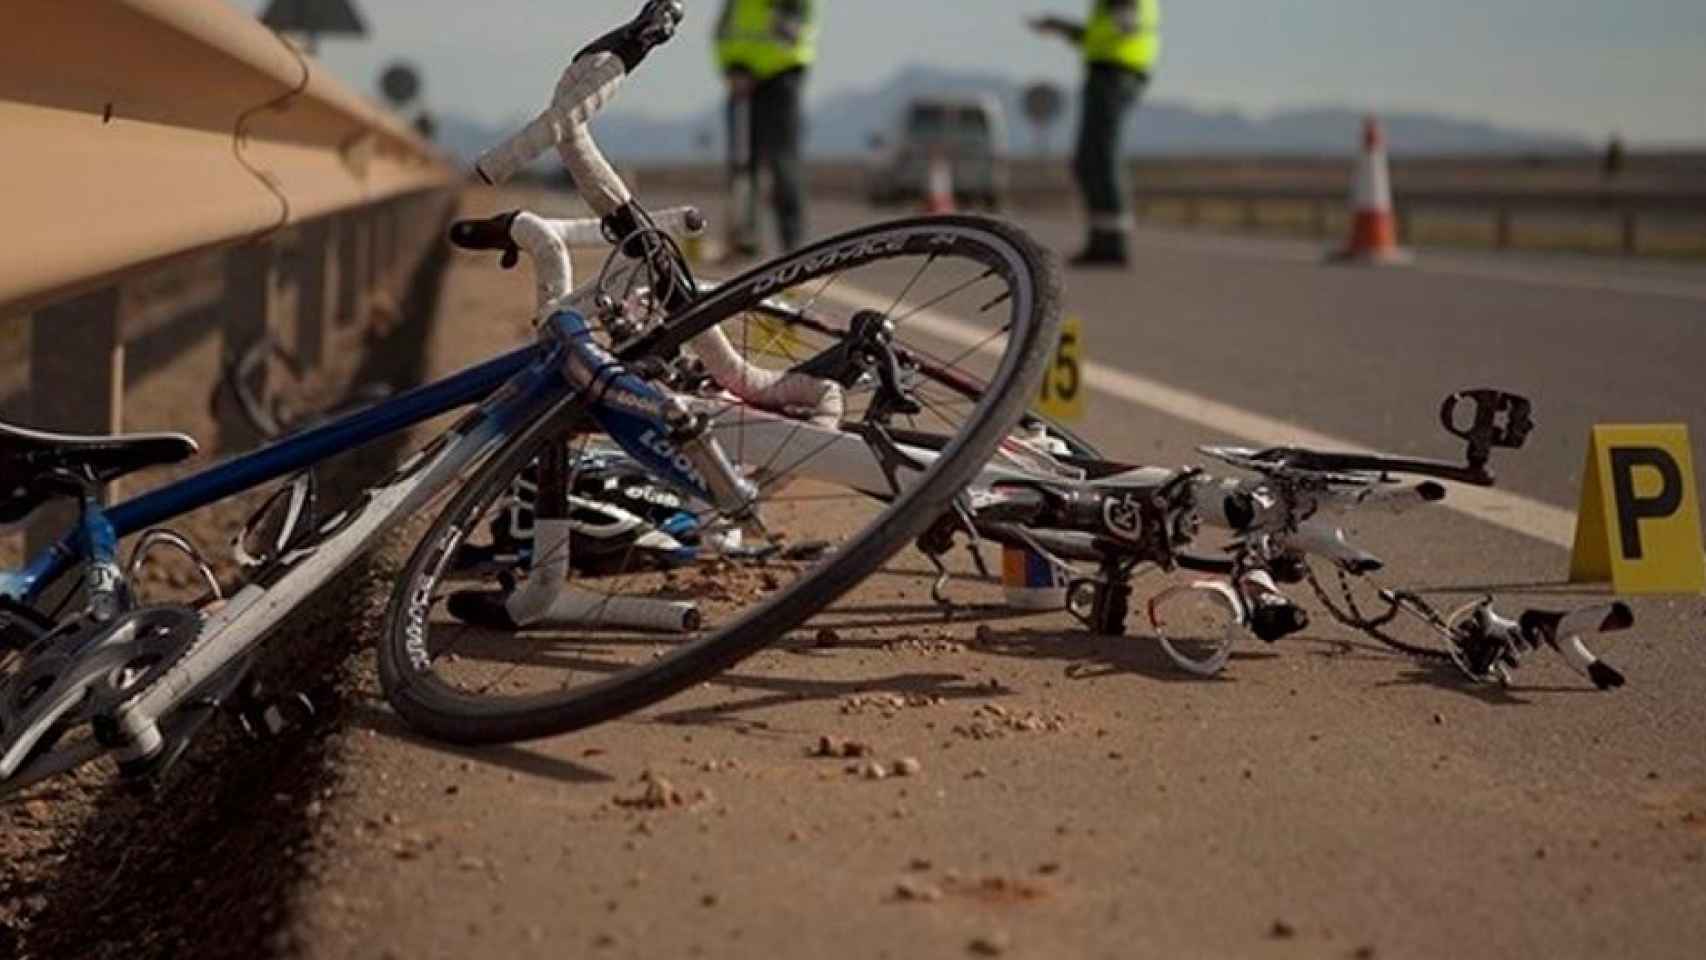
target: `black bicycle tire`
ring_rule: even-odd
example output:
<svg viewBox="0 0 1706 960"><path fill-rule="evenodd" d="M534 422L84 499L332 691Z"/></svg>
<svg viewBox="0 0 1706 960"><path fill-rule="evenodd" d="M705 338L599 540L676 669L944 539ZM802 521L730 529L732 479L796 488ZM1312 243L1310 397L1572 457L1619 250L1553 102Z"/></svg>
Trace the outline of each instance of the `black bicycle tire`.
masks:
<svg viewBox="0 0 1706 960"><path fill-rule="evenodd" d="M925 530L985 463L1023 414L1026 402L1039 388L1061 316L1062 282L1056 259L1016 226L981 216L914 217L866 227L815 243L800 252L755 268L723 286L670 322L670 339L680 343L739 312L728 306L745 287L754 302L773 292L757 289L767 277L821 257L831 257L887 233L930 230L974 232L989 250L1010 255L1029 277L1032 297L1024 329L1013 329L990 390L973 414L976 419L924 477L912 485L831 559L721 629L656 660L580 689L499 703L458 693L409 656L409 612L421 574L460 539L455 529L464 511L476 509L532 459L534 448L557 440L564 418L541 419L497 451L441 512L415 549L393 595L378 650L381 684L394 709L417 730L441 740L468 745L507 743L559 735L629 714L712 678L781 637L851 590ZM812 280L845 263L830 263L822 273L799 272L798 280ZM861 264L886 259L870 255Z"/></svg>

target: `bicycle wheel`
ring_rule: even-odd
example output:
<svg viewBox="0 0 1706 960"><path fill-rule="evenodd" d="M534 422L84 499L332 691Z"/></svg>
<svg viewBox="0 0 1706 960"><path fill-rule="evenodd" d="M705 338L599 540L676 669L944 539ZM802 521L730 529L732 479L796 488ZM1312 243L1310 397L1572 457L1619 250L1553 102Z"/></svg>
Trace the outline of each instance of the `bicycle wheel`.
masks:
<svg viewBox="0 0 1706 960"><path fill-rule="evenodd" d="M729 519L702 505L685 503L674 549L630 548L628 563L613 563L606 549L595 573L563 559L614 525L576 521L590 491L582 481L603 440L563 435L575 409L535 424L501 448L450 503L418 545L393 596L378 660L389 701L408 722L432 736L460 743L506 742L559 734L632 712L716 675L793 630L865 580L949 509L954 496L1009 435L1037 387L1058 329L1061 281L1056 263L1018 228L981 217L933 217L868 227L823 242L737 277L667 321L646 340L645 360L705 405L722 447L758 488L765 531L735 544ZM975 402L941 410L928 448L893 441L930 408L899 390L863 390L860 384L882 372L843 373L849 401L829 426L796 411L765 410L694 384L692 339L717 327L752 364L774 370L804 368L814 359L755 343L747 328L767 298L793 298L850 329L877 318L892 340L955 353L988 386ZM555 596L550 616L538 619L521 597ZM649 535L663 527L629 526Z"/></svg>

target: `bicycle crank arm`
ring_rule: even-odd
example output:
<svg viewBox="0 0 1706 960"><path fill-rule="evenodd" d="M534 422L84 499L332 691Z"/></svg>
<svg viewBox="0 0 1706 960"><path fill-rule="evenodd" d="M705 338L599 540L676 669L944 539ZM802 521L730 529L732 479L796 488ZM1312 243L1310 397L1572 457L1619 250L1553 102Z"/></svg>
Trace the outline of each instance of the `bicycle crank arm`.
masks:
<svg viewBox="0 0 1706 960"><path fill-rule="evenodd" d="M1316 473L1391 473L1430 477L1478 486L1493 486L1496 478L1485 466L1463 465L1435 459L1311 450L1305 448L1279 447L1247 453L1249 460L1292 471Z"/></svg>

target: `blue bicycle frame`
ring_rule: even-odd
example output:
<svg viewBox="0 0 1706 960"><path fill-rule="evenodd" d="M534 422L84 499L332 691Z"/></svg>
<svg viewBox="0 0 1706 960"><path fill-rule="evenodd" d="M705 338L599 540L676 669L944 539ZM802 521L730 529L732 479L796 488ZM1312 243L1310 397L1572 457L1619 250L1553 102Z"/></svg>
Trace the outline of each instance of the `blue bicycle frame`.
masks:
<svg viewBox="0 0 1706 960"><path fill-rule="evenodd" d="M237 494L290 475L332 457L446 413L482 401L487 432L504 435L538 415L569 389L560 369L561 347L541 342L478 365L445 380L408 391L384 403L290 437L114 507L104 508L91 497L85 501L77 527L54 545L40 552L20 570L0 571L0 596L25 605L33 603L66 572L85 563L95 570L116 571L117 540Z"/></svg>
<svg viewBox="0 0 1706 960"><path fill-rule="evenodd" d="M65 572L81 564L88 569L92 595L97 585L117 591L123 580L117 561L117 542L123 537L280 478L390 434L470 404L481 403L479 411L452 431L460 441L451 458L460 470L498 442L579 392L564 373L567 366L586 390L587 411L600 428L661 480L703 501L711 500L702 477L680 458L669 439L670 427L665 421L666 395L648 382L629 373L621 362L597 344L584 317L570 309L553 314L544 327L552 336L440 382L417 388L389 401L287 439L108 510L86 497L78 527L19 571L0 571L0 597L31 605ZM423 454L398 471L404 475L427 459Z"/></svg>

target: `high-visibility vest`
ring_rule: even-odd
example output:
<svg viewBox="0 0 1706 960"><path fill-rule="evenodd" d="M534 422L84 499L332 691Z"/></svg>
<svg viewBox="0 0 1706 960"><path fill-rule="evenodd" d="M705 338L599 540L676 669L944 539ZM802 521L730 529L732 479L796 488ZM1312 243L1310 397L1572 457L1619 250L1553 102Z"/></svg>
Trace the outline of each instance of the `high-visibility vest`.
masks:
<svg viewBox="0 0 1706 960"><path fill-rule="evenodd" d="M729 0L717 37L717 56L720 67L725 71L742 67L761 81L789 70L810 65L816 58L818 0L807 0L797 3L804 15L797 38L790 40L781 28L781 19L788 15L781 0Z"/></svg>
<svg viewBox="0 0 1706 960"><path fill-rule="evenodd" d="M1082 43L1085 61L1094 64L1109 64L1144 73L1150 72L1160 53L1160 0L1137 0L1138 10L1136 29L1127 33L1107 0L1095 0L1092 14L1085 28Z"/></svg>

